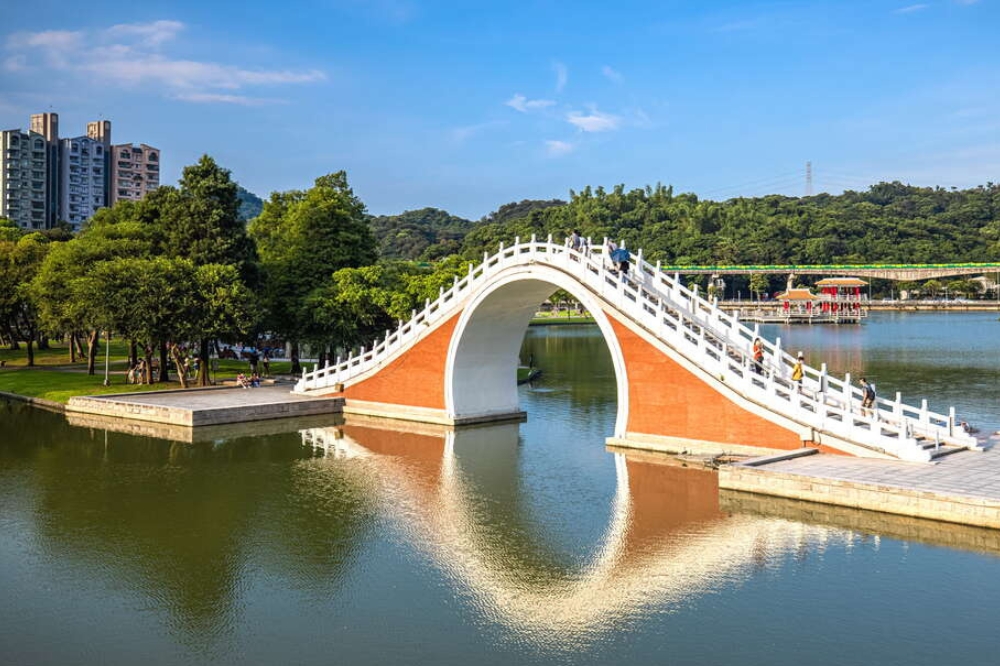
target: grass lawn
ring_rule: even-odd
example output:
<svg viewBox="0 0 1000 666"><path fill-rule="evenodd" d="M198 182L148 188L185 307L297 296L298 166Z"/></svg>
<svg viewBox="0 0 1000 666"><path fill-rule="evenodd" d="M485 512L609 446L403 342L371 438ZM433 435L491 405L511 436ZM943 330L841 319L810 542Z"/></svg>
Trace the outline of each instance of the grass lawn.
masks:
<svg viewBox="0 0 1000 666"><path fill-rule="evenodd" d="M28 367L26 352L24 346L19 350L0 349L0 359L6 362L4 368L0 368L0 391L65 403L73 396L177 389L181 387L171 366L171 376L175 381L145 385L130 385L125 383L128 347L124 341L112 339L110 350L111 386L103 387L105 356L103 342L97 359L95 375L86 375L86 357L78 358L77 363L70 363L68 349L65 344L54 344L47 350L35 350L35 367ZM234 379L239 372L249 372L249 363L244 360L220 359L216 369L210 375L218 382ZM270 375L289 375L291 366L290 361L271 361Z"/></svg>
<svg viewBox="0 0 1000 666"><path fill-rule="evenodd" d="M544 312L538 312L532 319L530 324L535 325L554 325L577 324L592 324L595 320L588 314L580 315L576 314Z"/></svg>
<svg viewBox="0 0 1000 666"><path fill-rule="evenodd" d="M37 369L15 369L7 368L0 371L0 391L44 399L65 404L73 396L162 390L180 388L179 382L147 385L126 385L122 374L112 375L112 386L103 386L103 371L91 376L83 372Z"/></svg>

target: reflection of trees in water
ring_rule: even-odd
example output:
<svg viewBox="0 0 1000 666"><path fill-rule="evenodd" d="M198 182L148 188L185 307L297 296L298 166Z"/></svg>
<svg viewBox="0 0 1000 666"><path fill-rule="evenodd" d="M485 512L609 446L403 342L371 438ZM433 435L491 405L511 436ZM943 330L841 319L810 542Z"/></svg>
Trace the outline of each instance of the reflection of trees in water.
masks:
<svg viewBox="0 0 1000 666"><path fill-rule="evenodd" d="M300 590L312 600L326 601L338 594L361 543L382 512L410 537L404 547L423 550L477 599L475 606L544 645L562 633L579 637L608 629L644 607L702 593L736 576L755 559L784 552L807 536L786 524L730 517L719 511L712 473L629 461L617 458L618 487L603 536L595 539L586 563L567 562L537 515L553 505L522 485L524 460L516 425L457 431L452 438L345 425L331 430L367 449L366 455L345 459L315 459L299 433L190 445L67 427L54 415L25 414L39 434L39 446L0 446L0 460L19 458L32 466L32 493L14 497L29 506L40 536L38 548L44 557L112 589L140 592L164 615L178 640L205 654L236 633L249 590ZM570 493L564 501L580 501Z"/></svg>
<svg viewBox="0 0 1000 666"><path fill-rule="evenodd" d="M217 640L235 628L250 567L261 561L268 575L284 579L287 585L332 593L341 582L370 518L370 505L347 471L313 459L313 452L303 447L298 433L191 445L68 427L59 415L40 414L37 410L20 410L15 418L4 418L17 434L10 445L0 445L0 460L30 457L36 473L33 479L38 504L32 509L46 555L80 564L84 576L103 575L108 582L126 580L126 588L139 591L164 611L183 641L202 645Z"/></svg>
<svg viewBox="0 0 1000 666"><path fill-rule="evenodd" d="M543 371L541 384L571 387L570 398L574 407L582 409L596 409L614 412L616 403L616 386L614 369L607 344L596 325L534 327L530 329L522 345L521 358L526 359L533 355L534 365Z"/></svg>

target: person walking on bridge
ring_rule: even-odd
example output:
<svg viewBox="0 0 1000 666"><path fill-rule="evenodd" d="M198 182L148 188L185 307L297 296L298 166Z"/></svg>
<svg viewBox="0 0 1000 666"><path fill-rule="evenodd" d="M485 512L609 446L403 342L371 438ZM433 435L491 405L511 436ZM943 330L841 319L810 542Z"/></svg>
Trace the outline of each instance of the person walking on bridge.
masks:
<svg viewBox="0 0 1000 666"><path fill-rule="evenodd" d="M764 373L764 368L763 364L764 360L764 349L762 340L758 337L754 339L752 350L753 369L756 374L763 375Z"/></svg>
<svg viewBox="0 0 1000 666"><path fill-rule="evenodd" d="M799 350L795 364L793 367L791 377L792 381L796 383L798 392L801 393L802 389L802 384L804 373L803 365L804 361L804 353Z"/></svg>
<svg viewBox="0 0 1000 666"><path fill-rule="evenodd" d="M873 384L868 382L866 378L862 377L859 381L862 392L862 401L861 406L863 415L868 413L874 406L876 399L876 392Z"/></svg>

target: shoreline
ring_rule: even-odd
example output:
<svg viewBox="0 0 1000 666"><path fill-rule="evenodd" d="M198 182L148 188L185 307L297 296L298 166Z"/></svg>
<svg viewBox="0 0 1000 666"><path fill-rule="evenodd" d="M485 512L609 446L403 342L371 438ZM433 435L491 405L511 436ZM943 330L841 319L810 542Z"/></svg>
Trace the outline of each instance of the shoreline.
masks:
<svg viewBox="0 0 1000 666"><path fill-rule="evenodd" d="M902 302L888 303L876 301L869 301L865 307L871 311L948 311L971 312L996 312L1000 315L1000 304L995 301L949 302ZM773 301L719 301L719 307L725 310L729 310L752 307L772 308L777 309L781 307L780 303Z"/></svg>

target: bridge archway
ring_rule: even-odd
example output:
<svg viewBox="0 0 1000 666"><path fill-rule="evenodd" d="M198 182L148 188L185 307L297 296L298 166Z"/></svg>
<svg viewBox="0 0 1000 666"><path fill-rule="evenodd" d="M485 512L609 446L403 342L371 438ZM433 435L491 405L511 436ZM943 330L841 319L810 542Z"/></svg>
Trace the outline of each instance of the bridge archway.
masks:
<svg viewBox="0 0 1000 666"><path fill-rule="evenodd" d="M476 419L518 412L519 404L517 385L512 380L512 371L518 366L518 356L527 328L538 307L558 289L562 289L578 300L593 317L609 349L615 374L617 401L615 436L624 435L628 419L629 395L625 357L617 336L599 301L573 277L553 268L535 265L525 270L506 271L484 287L461 313L448 349L445 376L445 402L448 415L456 419Z"/></svg>

